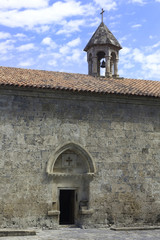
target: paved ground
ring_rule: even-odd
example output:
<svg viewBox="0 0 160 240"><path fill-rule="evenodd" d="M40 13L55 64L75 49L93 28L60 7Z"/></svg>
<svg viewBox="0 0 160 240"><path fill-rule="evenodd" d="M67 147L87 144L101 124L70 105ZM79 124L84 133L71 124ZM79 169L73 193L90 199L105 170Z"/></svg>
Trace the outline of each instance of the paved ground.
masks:
<svg viewBox="0 0 160 240"><path fill-rule="evenodd" d="M133 231L116 231L105 229L88 229L68 228L63 229L59 230L41 230L37 231L37 235L35 236L29 236L21 237L23 236L15 237L0 237L0 240L160 240L160 230L153 230Z"/></svg>

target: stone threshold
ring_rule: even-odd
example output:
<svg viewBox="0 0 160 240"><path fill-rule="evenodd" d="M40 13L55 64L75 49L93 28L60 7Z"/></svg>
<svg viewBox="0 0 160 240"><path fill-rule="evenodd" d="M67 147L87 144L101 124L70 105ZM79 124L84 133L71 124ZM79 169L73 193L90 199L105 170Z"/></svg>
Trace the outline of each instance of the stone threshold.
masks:
<svg viewBox="0 0 160 240"><path fill-rule="evenodd" d="M13 229L0 229L0 237L15 236L31 236L36 235L36 231L34 230L27 230Z"/></svg>
<svg viewBox="0 0 160 240"><path fill-rule="evenodd" d="M76 224L72 224L62 225L63 224L59 225L59 229L68 228L79 228Z"/></svg>
<svg viewBox="0 0 160 240"><path fill-rule="evenodd" d="M159 229L160 231L160 226L146 226L142 227L111 227L110 230L119 231L127 231L142 230L158 230Z"/></svg>

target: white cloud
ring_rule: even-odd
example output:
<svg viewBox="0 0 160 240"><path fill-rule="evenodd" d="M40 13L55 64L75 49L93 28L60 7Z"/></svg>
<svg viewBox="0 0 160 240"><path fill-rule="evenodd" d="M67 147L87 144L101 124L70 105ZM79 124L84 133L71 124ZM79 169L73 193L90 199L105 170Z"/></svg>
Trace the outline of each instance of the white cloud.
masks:
<svg viewBox="0 0 160 240"><path fill-rule="evenodd" d="M133 59L137 62L144 63L145 59L144 53L139 49L135 48L133 51L133 55L132 53L133 57Z"/></svg>
<svg viewBox="0 0 160 240"><path fill-rule="evenodd" d="M20 39L28 38L27 37L25 34L22 33L18 33L13 36Z"/></svg>
<svg viewBox="0 0 160 240"><path fill-rule="evenodd" d="M131 77L137 78L150 79L159 79L160 71L160 49L154 50L154 52L150 54L148 54L148 48L152 48L160 45L160 42L157 43L152 46L144 47L143 48L143 49L136 48L132 49L127 47L122 48L125 49L120 51L120 65L122 68L119 73L123 76L126 75L128 78L128 74ZM129 72L126 71L130 68ZM133 67L133 73L131 70ZM135 73L135 68L137 69Z"/></svg>
<svg viewBox="0 0 160 240"><path fill-rule="evenodd" d="M131 28L138 28L143 26L140 24L136 24L131 26L133 27Z"/></svg>
<svg viewBox="0 0 160 240"><path fill-rule="evenodd" d="M131 48L125 47L123 47L120 53L122 54L120 55L125 55L129 53L130 51L131 53Z"/></svg>
<svg viewBox="0 0 160 240"><path fill-rule="evenodd" d="M12 44L16 41L12 40L7 40L4 42L0 42L0 52L1 54L5 54L14 49L14 44Z"/></svg>
<svg viewBox="0 0 160 240"><path fill-rule="evenodd" d="M159 42L153 45L152 48L156 48L160 46L160 40Z"/></svg>
<svg viewBox="0 0 160 240"><path fill-rule="evenodd" d="M0 53L0 57L1 61L8 61L12 59L13 59L13 55L12 54L2 55L4 54L1 55Z"/></svg>
<svg viewBox="0 0 160 240"><path fill-rule="evenodd" d="M115 10L117 6L116 1L112 0L94 0L96 4L100 6L101 8L105 8L103 9L109 11L111 10Z"/></svg>
<svg viewBox="0 0 160 240"><path fill-rule="evenodd" d="M146 62L149 64L160 64L160 50L157 50L156 52L147 56L146 57Z"/></svg>
<svg viewBox="0 0 160 240"><path fill-rule="evenodd" d="M47 37L42 40L42 44L46 45L50 45L52 41L53 40L49 37Z"/></svg>
<svg viewBox="0 0 160 240"><path fill-rule="evenodd" d="M122 17L122 15L120 14L112 16L110 16L109 19L112 20L118 19Z"/></svg>
<svg viewBox="0 0 160 240"><path fill-rule="evenodd" d="M150 34L149 39L153 39L157 37L155 36L151 35Z"/></svg>
<svg viewBox="0 0 160 240"><path fill-rule="evenodd" d="M80 38L77 38L67 43L67 46L71 47L75 47L79 45L81 42Z"/></svg>
<svg viewBox="0 0 160 240"><path fill-rule="evenodd" d="M86 23L85 22L84 20L72 20L68 22L64 21L63 24L62 30L61 28L56 34L58 35L61 34L65 34L69 35L73 32L80 31L80 26L82 26Z"/></svg>
<svg viewBox="0 0 160 240"><path fill-rule="evenodd" d="M4 0L0 1L0 9L13 9L30 8L40 8L47 7L48 5L49 0L26 0L28 1L24 0Z"/></svg>
<svg viewBox="0 0 160 240"><path fill-rule="evenodd" d="M35 47L33 43L28 43L30 44L25 44L18 47L17 48L18 51L21 52L28 51L34 49L35 49Z"/></svg>
<svg viewBox="0 0 160 240"><path fill-rule="evenodd" d="M6 32L0 32L0 39L6 39L11 37L11 34Z"/></svg>
<svg viewBox="0 0 160 240"><path fill-rule="evenodd" d="M57 45L50 37L47 37L43 39L41 43L44 45L46 45L50 47L48 48L54 49L58 46Z"/></svg>
<svg viewBox="0 0 160 240"><path fill-rule="evenodd" d="M72 67L76 61L77 66L82 64L83 62L84 64L84 58L82 50L77 48L81 42L80 37L73 39L72 40L67 42L63 45L59 45L55 50L55 52L49 51L47 53L42 52L38 57L38 59L43 59L44 62L48 63L48 65L53 67L60 68L60 66L62 71L62 69L65 71L70 71L68 66ZM50 43L50 39L46 39L42 41L48 44Z"/></svg>
<svg viewBox="0 0 160 240"><path fill-rule="evenodd" d="M116 28L116 25L120 22L116 21L115 22L111 22L110 25L111 28ZM117 32L117 30L112 30L112 34L114 32Z"/></svg>
<svg viewBox="0 0 160 240"><path fill-rule="evenodd" d="M72 63L77 62L81 61L80 60L81 55L82 51L78 49L73 49L72 54L71 55L66 57L67 63L68 61Z"/></svg>
<svg viewBox="0 0 160 240"><path fill-rule="evenodd" d="M90 4L88 4L82 5L80 1L76 2L76 0L70 0L64 2L60 1L56 2L50 6L38 9L27 9L19 11L18 9L4 10L4 9L0 11L0 24L3 25L10 27L23 27L34 28L35 26L42 25L46 25L55 23L61 25L61 23L64 19L68 17L79 16L85 16L94 15L95 11L95 8ZM70 22L70 26L72 27L72 22ZM17 0L17 2L21 2L19 1ZM33 0L31 1L34 2Z"/></svg>
<svg viewBox="0 0 160 240"><path fill-rule="evenodd" d="M34 65L34 61L31 57L31 59L27 59L26 61L21 61L19 64L20 67L28 67Z"/></svg>
<svg viewBox="0 0 160 240"><path fill-rule="evenodd" d="M126 69L130 69L134 67L135 65L131 63L127 63L123 65L123 68Z"/></svg>
<svg viewBox="0 0 160 240"><path fill-rule="evenodd" d="M66 55L72 52L73 51L75 51L71 49L79 45L81 42L80 38L75 38L77 39L74 39L65 44L64 46L60 47L59 51L62 55Z"/></svg>
<svg viewBox="0 0 160 240"><path fill-rule="evenodd" d="M67 45L60 47L59 52L64 55L68 54L70 51L70 50L69 46L65 46Z"/></svg>
<svg viewBox="0 0 160 240"><path fill-rule="evenodd" d="M146 1L144 0L131 0L128 2L133 3L138 3L142 5L146 4Z"/></svg>
<svg viewBox="0 0 160 240"><path fill-rule="evenodd" d="M49 31L50 27L47 25L41 25L43 26L35 27L34 26L34 30L38 33L43 33Z"/></svg>
<svg viewBox="0 0 160 240"><path fill-rule="evenodd" d="M100 23L101 22L100 18L96 17L93 19L88 20L90 21L89 26L93 27L97 27Z"/></svg>
<svg viewBox="0 0 160 240"><path fill-rule="evenodd" d="M160 46L160 41L158 41L158 42L154 44L151 46L146 46L144 47L144 51L147 53L151 53L156 50L155 49L155 48L159 48Z"/></svg>
<svg viewBox="0 0 160 240"><path fill-rule="evenodd" d="M55 67L59 64L57 64L57 60L53 59L49 61L48 60L48 64L51 66Z"/></svg>
<svg viewBox="0 0 160 240"><path fill-rule="evenodd" d="M147 56L145 56L145 61L142 66L142 70L143 68L145 78L150 79L155 78L159 79L160 71L160 50L157 50L157 51L152 54L151 54Z"/></svg>
<svg viewBox="0 0 160 240"><path fill-rule="evenodd" d="M38 57L38 59L43 59L43 63L44 61L46 65L47 62L50 66L58 66L58 63L56 62L61 61L61 59L62 55L60 53L54 52L48 52L46 53L41 53Z"/></svg>
<svg viewBox="0 0 160 240"><path fill-rule="evenodd" d="M125 35L118 39L118 40L121 44L126 41L128 42L128 40L131 36L131 34L127 34L129 35Z"/></svg>

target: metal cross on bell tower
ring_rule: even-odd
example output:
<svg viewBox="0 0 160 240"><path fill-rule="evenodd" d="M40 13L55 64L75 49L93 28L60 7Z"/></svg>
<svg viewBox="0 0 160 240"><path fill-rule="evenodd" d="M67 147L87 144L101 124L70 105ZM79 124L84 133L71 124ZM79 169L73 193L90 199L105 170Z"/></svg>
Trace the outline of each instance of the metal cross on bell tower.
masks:
<svg viewBox="0 0 160 240"><path fill-rule="evenodd" d="M100 13L102 16L102 23L103 21L103 13L105 12L103 8L102 7L102 12Z"/></svg>

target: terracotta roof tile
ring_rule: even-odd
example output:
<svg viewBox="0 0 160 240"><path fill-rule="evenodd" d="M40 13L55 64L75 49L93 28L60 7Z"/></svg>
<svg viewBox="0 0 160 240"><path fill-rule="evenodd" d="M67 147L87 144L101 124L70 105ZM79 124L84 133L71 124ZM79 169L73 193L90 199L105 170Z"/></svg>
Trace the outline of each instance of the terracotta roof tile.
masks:
<svg viewBox="0 0 160 240"><path fill-rule="evenodd" d="M140 96L145 96L160 97L160 81L143 80L123 78L116 79L112 78L96 78L88 75L59 72L46 71L15 68L5 67L0 67L0 85L3 86L31 87L34 88L44 88L64 90L73 91L79 91L100 93L113 94L133 95Z"/></svg>

